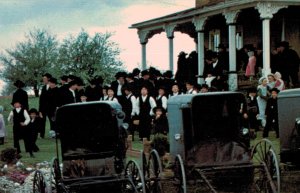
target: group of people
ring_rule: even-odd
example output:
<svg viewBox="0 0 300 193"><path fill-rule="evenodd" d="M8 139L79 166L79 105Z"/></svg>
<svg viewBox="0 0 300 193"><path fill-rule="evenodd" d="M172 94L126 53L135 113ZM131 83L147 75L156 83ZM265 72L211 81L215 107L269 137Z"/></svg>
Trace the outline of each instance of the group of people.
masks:
<svg viewBox="0 0 300 193"><path fill-rule="evenodd" d="M129 125L129 131L134 137L134 131L139 131L139 139L146 138L150 139L150 133L168 133L168 123L166 114L167 108L167 101L170 97L183 94L194 94L215 91L221 91L228 90L227 78L229 69L229 60L228 53L224 44L219 44L219 53L208 50L205 54L205 64L202 78L204 78L207 84L197 85L197 54L192 52L187 59L185 53L181 52L178 57L178 69L174 77L171 71L167 71L163 73L153 67L142 71L136 68L130 73L122 72L115 73L115 80L108 85L104 85L104 80L101 76L97 76L90 79L87 87L81 78L71 75L64 75L59 78L60 82L49 73L43 74L42 79L44 84L41 90L39 101L39 109L29 109L27 92L22 89L25 85L22 81L17 80L14 85L18 88L13 95L12 104L15 108L10 114L9 119L13 121L14 146L20 153L19 139L24 138L25 147L32 157L34 152L39 150L35 143L39 132L41 138L45 137L46 118L48 117L50 124L50 135L54 137L57 130L55 123L55 115L57 108L66 104L91 101L115 101L120 103L126 115L125 120ZM257 89L252 89L248 96L249 119L251 128L258 130L258 124L257 120L261 120L261 125L265 128L264 137L268 137L268 131L273 126L278 133L278 122L273 112L276 112L276 93L284 89L291 79L293 86L298 86L298 80L299 58L296 52L289 48L288 42L281 42L276 48L276 53L272 58L272 72L277 69L276 73L268 75L268 78L261 78ZM243 54L239 52L238 59L246 64L245 70L248 77L255 76L258 67L262 66L261 55L258 48L255 52L252 46L247 45L241 50ZM189 68L185 68L188 63Z"/></svg>

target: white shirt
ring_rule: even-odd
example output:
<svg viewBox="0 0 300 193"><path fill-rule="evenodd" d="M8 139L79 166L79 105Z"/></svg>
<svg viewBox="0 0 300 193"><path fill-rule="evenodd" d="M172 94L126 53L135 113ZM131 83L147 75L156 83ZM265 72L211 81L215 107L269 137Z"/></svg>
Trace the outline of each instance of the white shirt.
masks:
<svg viewBox="0 0 300 193"><path fill-rule="evenodd" d="M74 98L74 102L77 102L76 99L75 91L71 89L68 90L72 93L72 94Z"/></svg>
<svg viewBox="0 0 300 193"><path fill-rule="evenodd" d="M124 85L120 84L119 80L117 80L118 84L117 92L117 96L122 96L122 86Z"/></svg>
<svg viewBox="0 0 300 193"><path fill-rule="evenodd" d="M30 123L30 117L27 111L24 109L24 115L25 119L24 124L27 125ZM13 121L13 111L11 111L8 117L8 121L10 122ZM17 113L19 113L21 110L21 108L16 108Z"/></svg>
<svg viewBox="0 0 300 193"><path fill-rule="evenodd" d="M107 100L109 101L113 101L118 102L117 98L113 97L108 97Z"/></svg>
<svg viewBox="0 0 300 193"><path fill-rule="evenodd" d="M193 89L191 89L187 91L187 94L197 94L197 92Z"/></svg>
<svg viewBox="0 0 300 193"><path fill-rule="evenodd" d="M213 62L213 68L215 68L218 63L218 59L214 64Z"/></svg>
<svg viewBox="0 0 300 193"><path fill-rule="evenodd" d="M150 96L149 98L149 102L151 107L149 114L151 116L153 116L154 115L153 111L153 107L154 108L156 107L156 103L153 97ZM140 105L139 101L141 100L135 100L137 101L136 105L137 103L137 115L139 115L140 111ZM148 95L144 96L141 96L143 102L145 102L146 99Z"/></svg>
<svg viewBox="0 0 300 193"><path fill-rule="evenodd" d="M104 101L108 100L108 96L107 95L102 97L101 96L100 101Z"/></svg>
<svg viewBox="0 0 300 193"><path fill-rule="evenodd" d="M139 113L136 112L138 112L137 101L136 97L134 95L130 94L126 96L127 100L130 96L131 97L130 100L132 105L132 109L131 116L133 116Z"/></svg>

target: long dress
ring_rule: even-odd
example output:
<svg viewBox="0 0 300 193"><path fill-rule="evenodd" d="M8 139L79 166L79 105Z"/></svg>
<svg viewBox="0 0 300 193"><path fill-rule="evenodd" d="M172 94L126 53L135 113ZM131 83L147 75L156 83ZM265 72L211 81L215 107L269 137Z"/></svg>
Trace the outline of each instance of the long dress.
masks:
<svg viewBox="0 0 300 193"><path fill-rule="evenodd" d="M4 144L4 139L6 135L6 129L4 119L2 114L0 114L0 145Z"/></svg>
<svg viewBox="0 0 300 193"><path fill-rule="evenodd" d="M249 77L251 76L255 76L255 71L256 61L256 57L254 56L250 56L252 57L249 57L248 63L246 69L245 76Z"/></svg>

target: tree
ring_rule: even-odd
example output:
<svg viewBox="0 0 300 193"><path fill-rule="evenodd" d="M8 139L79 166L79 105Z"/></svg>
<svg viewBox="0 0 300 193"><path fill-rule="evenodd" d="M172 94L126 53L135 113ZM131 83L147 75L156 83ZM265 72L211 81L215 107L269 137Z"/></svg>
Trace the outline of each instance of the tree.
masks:
<svg viewBox="0 0 300 193"><path fill-rule="evenodd" d="M17 43L16 47L12 49L6 49L6 54L0 53L0 60L4 66L4 70L0 75L4 80L6 82L11 85L18 79L19 79L26 83L27 86L32 87L35 92L36 96L38 96L38 93L41 77L44 73L55 69L56 67L58 55L58 42L55 36L51 35L50 33L45 30L36 29L29 32L29 34L25 36L25 41Z"/></svg>
<svg viewBox="0 0 300 193"><path fill-rule="evenodd" d="M64 39L62 44L59 50L59 58L58 62L60 66L61 72L66 73L64 74L70 73L74 75L82 77L84 80L88 80L96 76L100 76L104 77L106 82L110 82L113 78L114 74L122 68L122 63L119 58L120 50L115 42L109 40L111 39L112 33L97 33L91 38L88 33L83 30L76 37L70 36Z"/></svg>

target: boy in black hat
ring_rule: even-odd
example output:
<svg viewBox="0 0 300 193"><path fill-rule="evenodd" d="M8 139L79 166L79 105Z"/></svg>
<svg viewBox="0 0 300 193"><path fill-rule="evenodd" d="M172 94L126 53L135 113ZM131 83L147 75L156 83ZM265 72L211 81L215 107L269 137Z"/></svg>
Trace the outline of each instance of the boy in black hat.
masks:
<svg viewBox="0 0 300 193"><path fill-rule="evenodd" d="M169 130L168 121L166 114L166 110L164 108L160 107L156 107L153 109L154 117L154 118L152 122L153 126L153 130L154 134L160 133L166 135L167 135Z"/></svg>
<svg viewBox="0 0 300 193"><path fill-rule="evenodd" d="M279 137L279 133L278 116L277 98L279 91L277 88L273 88L270 92L271 92L271 98L268 99L266 109L265 116L266 114L266 125L263 132L263 136L264 138L268 137L269 132L272 127L275 130L277 139Z"/></svg>
<svg viewBox="0 0 300 193"><path fill-rule="evenodd" d="M134 137L135 125L133 125L133 120L138 118L136 117L137 109L137 104L136 97L133 95L132 90L133 90L132 86L128 85L122 88L124 93L125 93L125 99L122 108L126 116L125 117L124 121L126 124L127 122L129 126L128 129L129 133L132 135L132 139L134 142Z"/></svg>
<svg viewBox="0 0 300 193"><path fill-rule="evenodd" d="M31 145L30 143L33 152L36 152L40 150L36 144L37 139L38 135L38 130L40 126L40 116L39 118L37 109L33 108L29 110L30 121L27 127L28 127L28 134L30 139ZM32 135L29 135L30 134Z"/></svg>

